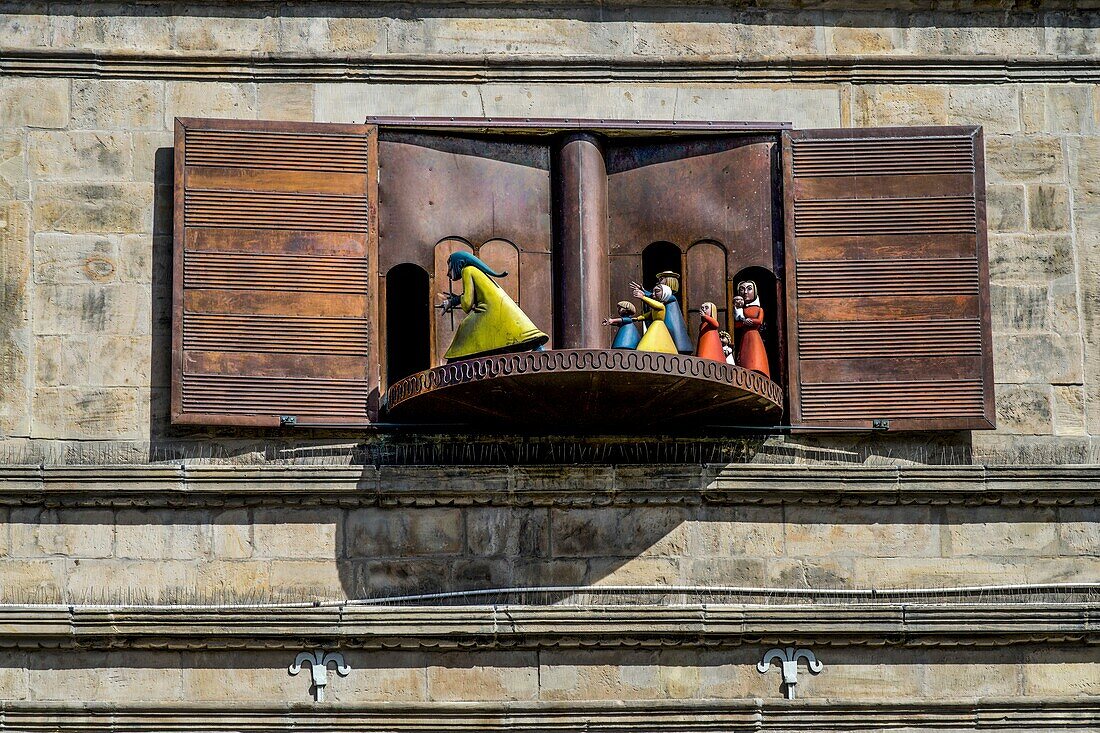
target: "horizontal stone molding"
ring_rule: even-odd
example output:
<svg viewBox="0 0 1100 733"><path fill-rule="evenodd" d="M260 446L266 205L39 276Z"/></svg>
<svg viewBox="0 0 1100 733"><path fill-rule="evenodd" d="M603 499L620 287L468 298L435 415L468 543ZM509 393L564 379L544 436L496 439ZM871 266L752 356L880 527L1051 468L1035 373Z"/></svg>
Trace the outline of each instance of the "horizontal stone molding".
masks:
<svg viewBox="0 0 1100 733"><path fill-rule="evenodd" d="M297 55L202 53L188 52L154 53L20 49L0 52L0 75L108 79L112 78L255 82L482 83L486 82L625 83L735 83L762 82L885 84L920 83L984 84L1018 82L1041 83L1093 83L1100 79L1100 56L1014 58L974 56L957 57L904 55L886 57L848 56L747 59L735 56L670 57L610 56L461 56L452 54L380 55L330 57Z"/></svg>
<svg viewBox="0 0 1100 733"><path fill-rule="evenodd" d="M309 505L429 507L436 506L620 506L698 504L947 505L1095 505L1100 494L1100 467L1041 466L897 467L800 466L757 464L688 465L418 466L197 465L162 465L0 466L0 506L172 506Z"/></svg>
<svg viewBox="0 0 1100 733"><path fill-rule="evenodd" d="M343 648L430 650L737 646L743 644L857 646L999 646L1028 643L1097 643L1100 639L1100 602L1064 603L864 603L756 606L724 604L609 606L382 606L354 602L295 606L166 606L142 607L0 606L0 646L98 649L137 648L154 649L295 648L305 645L337 645Z"/></svg>
<svg viewBox="0 0 1100 733"><path fill-rule="evenodd" d="M1095 730L1100 721L1100 700L1089 697L1049 699L963 699L945 702L901 703L887 698L850 701L766 701L759 699L720 701L679 701L470 703L466 702L386 703L367 706L298 704L271 705L263 707L174 703L120 706L103 703L64 704L0 702L0 731L110 731L114 733L157 731L267 731L281 730L372 731L479 731L643 731L680 732L795 731L816 730L879 731L900 728L906 729L1007 731L1036 730Z"/></svg>

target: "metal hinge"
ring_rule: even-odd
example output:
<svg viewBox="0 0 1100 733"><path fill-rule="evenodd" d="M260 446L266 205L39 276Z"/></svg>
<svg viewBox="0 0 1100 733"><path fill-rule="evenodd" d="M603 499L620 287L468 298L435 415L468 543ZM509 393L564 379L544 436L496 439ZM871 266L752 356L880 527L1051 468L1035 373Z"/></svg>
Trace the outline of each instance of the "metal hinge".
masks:
<svg viewBox="0 0 1100 733"><path fill-rule="evenodd" d="M890 419L873 419L872 422L872 430L889 430L890 426Z"/></svg>
<svg viewBox="0 0 1100 733"><path fill-rule="evenodd" d="M280 415L279 419L281 427L294 427L297 423L297 419L296 415Z"/></svg>

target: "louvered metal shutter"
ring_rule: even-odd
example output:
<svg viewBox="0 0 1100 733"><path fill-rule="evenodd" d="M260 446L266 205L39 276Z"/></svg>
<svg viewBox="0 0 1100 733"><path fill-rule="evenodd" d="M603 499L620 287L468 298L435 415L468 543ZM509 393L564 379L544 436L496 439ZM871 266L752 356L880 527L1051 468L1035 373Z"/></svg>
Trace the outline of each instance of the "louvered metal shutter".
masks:
<svg viewBox="0 0 1100 733"><path fill-rule="evenodd" d="M291 416L299 424L367 424L369 392L378 385L373 358L376 266L371 250L375 241L376 131L371 126L180 119L176 120L175 161L172 421L186 424L267 426Z"/></svg>
<svg viewBox="0 0 1100 733"><path fill-rule="evenodd" d="M992 428L995 424L985 217L983 142L980 127L933 127L793 131L785 134L783 146L790 412L792 424L868 428L887 420L891 430L943 430Z"/></svg>

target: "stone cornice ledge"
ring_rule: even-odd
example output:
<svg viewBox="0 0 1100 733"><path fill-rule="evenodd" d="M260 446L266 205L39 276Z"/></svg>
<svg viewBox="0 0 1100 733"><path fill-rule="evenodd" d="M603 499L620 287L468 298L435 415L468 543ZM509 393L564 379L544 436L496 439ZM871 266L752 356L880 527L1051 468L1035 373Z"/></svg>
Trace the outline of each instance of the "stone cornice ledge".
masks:
<svg viewBox="0 0 1100 733"><path fill-rule="evenodd" d="M796 645L997 646L1024 643L1097 643L1100 639L1100 603L984 603L978 604L882 603L779 605L702 604L674 606L378 606L349 603L327 605L273 606L86 607L0 605L0 646L99 649L134 648L170 649L283 648L331 644L346 648L385 649L501 649L734 646L744 644Z"/></svg>
<svg viewBox="0 0 1100 733"><path fill-rule="evenodd" d="M381 703L369 705L324 704L219 705L187 703L153 703L139 704L0 702L0 731L109 731L113 733L156 731L248 731L305 730L440 733L457 731L504 732L586 731L590 733L632 731L675 733L824 730L873 731L896 729L1011 731L1032 730L1095 730L1100 721L1100 699L1091 697L1039 699L1006 699L980 698L906 703L894 699L838 700L777 700L749 699L678 701L674 700L526 702L484 702Z"/></svg>
<svg viewBox="0 0 1100 733"><path fill-rule="evenodd" d="M322 56L252 53L150 52L43 49L0 49L0 75L77 78L119 78L259 82L483 83L490 82L669 83L744 83L748 82L843 83L1007 83L1011 82L1084 83L1100 81L1100 58L1095 56L1059 57L913 56L817 56L759 59L731 55L698 57L567 55L556 56L425 54L405 54Z"/></svg>
<svg viewBox="0 0 1100 733"><path fill-rule="evenodd" d="M804 466L755 464L699 465L370 467L174 465L40 467L36 466L0 466L0 505L79 506L196 506L320 504L350 506L615 506L695 504L763 504L904 505L908 504L1023 505L1095 505L1100 495L1100 466L1008 466L924 467Z"/></svg>

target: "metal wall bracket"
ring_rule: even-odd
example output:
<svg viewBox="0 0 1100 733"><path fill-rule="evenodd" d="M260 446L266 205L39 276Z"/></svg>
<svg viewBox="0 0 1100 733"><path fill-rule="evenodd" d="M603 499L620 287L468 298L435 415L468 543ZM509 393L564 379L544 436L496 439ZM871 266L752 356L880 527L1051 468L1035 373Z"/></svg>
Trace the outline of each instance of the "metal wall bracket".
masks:
<svg viewBox="0 0 1100 733"><path fill-rule="evenodd" d="M805 659L809 672L816 675L822 671L823 663L819 662L812 651L802 648L788 647L784 648L775 648L765 652L762 661L757 664L757 668L760 673L765 673L769 671L773 661L781 662L782 676L782 687L786 698L790 700L795 699L795 691L797 683L798 663L799 658Z"/></svg>
<svg viewBox="0 0 1100 733"><path fill-rule="evenodd" d="M885 431L889 430L890 426L890 419L872 419L872 429L878 431Z"/></svg>
<svg viewBox="0 0 1100 733"><path fill-rule="evenodd" d="M281 427L294 427L297 423L297 415L280 415L279 419Z"/></svg>
<svg viewBox="0 0 1100 733"><path fill-rule="evenodd" d="M307 662L311 665L312 685L316 702L324 701L324 690L328 681L328 664L336 664L335 670L341 676L347 676L351 670L350 666L346 664L341 652L327 652L321 649L310 652L304 651L299 653L288 669L289 675L296 676L301 670L301 665Z"/></svg>

